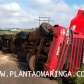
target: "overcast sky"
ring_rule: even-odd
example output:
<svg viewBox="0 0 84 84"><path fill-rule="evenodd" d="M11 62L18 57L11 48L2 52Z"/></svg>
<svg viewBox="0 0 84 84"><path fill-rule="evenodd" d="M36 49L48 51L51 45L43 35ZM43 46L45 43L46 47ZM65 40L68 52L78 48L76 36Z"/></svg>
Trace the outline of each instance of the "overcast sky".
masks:
<svg viewBox="0 0 84 84"><path fill-rule="evenodd" d="M21 28L19 27L23 28L27 28L34 27L38 25L38 22L35 20L40 16L46 16L51 18L51 24L58 24L62 25L66 27L68 27L69 24L71 19L76 15L78 9L84 9L84 0L0 0L0 28L7 28L16 27Z"/></svg>

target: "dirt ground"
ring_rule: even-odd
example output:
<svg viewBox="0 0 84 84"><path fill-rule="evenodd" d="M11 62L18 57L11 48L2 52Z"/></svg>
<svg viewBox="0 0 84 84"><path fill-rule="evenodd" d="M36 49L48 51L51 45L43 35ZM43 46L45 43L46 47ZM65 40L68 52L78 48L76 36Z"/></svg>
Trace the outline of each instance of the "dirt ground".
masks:
<svg viewBox="0 0 84 84"><path fill-rule="evenodd" d="M51 80L44 78L4 78L0 79L0 84L57 84L59 83L55 80Z"/></svg>
<svg viewBox="0 0 84 84"><path fill-rule="evenodd" d="M55 80L51 80L47 78L42 78L28 77L1 77L1 72L3 71L7 72L12 71L18 71L19 70L20 72L20 69L18 69L17 64L18 64L16 60L15 62L14 59L8 56L11 56L7 54L3 54L1 51L0 53L0 84L57 84L59 83Z"/></svg>

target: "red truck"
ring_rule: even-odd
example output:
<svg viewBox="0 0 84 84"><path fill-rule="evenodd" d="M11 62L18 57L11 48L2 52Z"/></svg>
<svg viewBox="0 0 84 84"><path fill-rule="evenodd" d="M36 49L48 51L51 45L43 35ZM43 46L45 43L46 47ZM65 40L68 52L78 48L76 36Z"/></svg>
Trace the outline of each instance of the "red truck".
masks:
<svg viewBox="0 0 84 84"><path fill-rule="evenodd" d="M55 71L60 70L65 70L73 72L71 73L74 74L79 70L83 59L84 43L84 10L79 10L77 16L72 20L69 28L65 28L61 26L55 26L51 29L53 29L53 40L51 44L48 56L48 59L44 66L44 69L48 71L55 70L53 71L57 70Z"/></svg>

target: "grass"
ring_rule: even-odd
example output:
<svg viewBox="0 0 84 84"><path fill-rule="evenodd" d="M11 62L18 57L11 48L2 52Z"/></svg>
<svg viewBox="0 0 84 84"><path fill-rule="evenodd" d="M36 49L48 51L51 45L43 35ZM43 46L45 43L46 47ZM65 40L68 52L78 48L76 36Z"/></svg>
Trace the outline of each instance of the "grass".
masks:
<svg viewBox="0 0 84 84"><path fill-rule="evenodd" d="M75 76L75 77L70 78L69 82L70 80L70 84L84 84L84 77L80 77ZM84 71L84 63L81 67L80 71L82 71ZM84 76L84 72L83 72L83 76ZM79 73L79 75L80 75L80 74Z"/></svg>
<svg viewBox="0 0 84 84"><path fill-rule="evenodd" d="M15 34L21 31L28 32L32 32L34 30L32 29L23 29L25 30L21 30L17 31L19 30L16 31L6 30L0 30L0 35L4 35L5 33L5 35L9 34L7 35L14 34Z"/></svg>
<svg viewBox="0 0 84 84"><path fill-rule="evenodd" d="M83 73L83 77L76 77L75 82L77 84L84 84L84 72ZM83 64L80 70L80 71L84 71L84 65L84 64Z"/></svg>

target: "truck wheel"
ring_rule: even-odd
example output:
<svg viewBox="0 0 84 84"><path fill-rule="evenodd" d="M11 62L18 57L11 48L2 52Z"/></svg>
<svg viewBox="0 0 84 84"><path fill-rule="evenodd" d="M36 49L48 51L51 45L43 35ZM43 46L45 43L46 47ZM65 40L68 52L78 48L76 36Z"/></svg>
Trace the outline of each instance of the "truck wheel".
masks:
<svg viewBox="0 0 84 84"><path fill-rule="evenodd" d="M39 28L43 35L48 36L50 35L50 31L52 27L49 23L42 23Z"/></svg>
<svg viewBox="0 0 84 84"><path fill-rule="evenodd" d="M36 59L35 55L30 55L32 56L27 57L27 60L28 66L31 71L35 70L35 59Z"/></svg>

